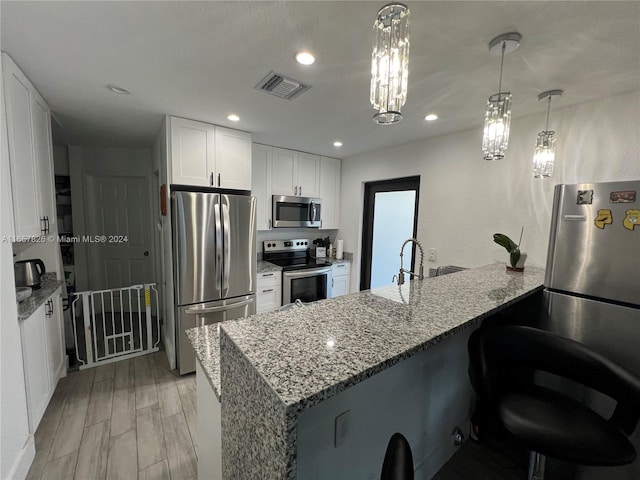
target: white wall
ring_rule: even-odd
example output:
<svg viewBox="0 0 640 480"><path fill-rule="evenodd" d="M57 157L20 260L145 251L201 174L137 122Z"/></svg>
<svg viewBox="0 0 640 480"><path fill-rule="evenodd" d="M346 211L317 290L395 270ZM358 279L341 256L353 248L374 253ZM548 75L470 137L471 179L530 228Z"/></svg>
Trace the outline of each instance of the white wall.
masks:
<svg viewBox="0 0 640 480"><path fill-rule="evenodd" d="M31 464L35 454L33 440L29 435L29 430L20 333L15 298L15 281L13 272L12 247L11 242L4 241L0 243L0 478L24 478ZM13 208L11 194L9 157L3 104L0 117L0 237L13 235ZM3 88L0 83L0 97Z"/></svg>
<svg viewBox="0 0 640 480"><path fill-rule="evenodd" d="M640 178L640 89L631 92L561 109L562 98L551 105L550 128L557 132L556 170L550 179L533 179L531 171L531 161L537 132L543 129L546 112L517 119L512 122L510 143L505 159L497 162L483 161L481 151L481 128L431 139L343 160L341 186L341 227L338 236L344 239L345 250L354 252L354 267L352 271L352 292L359 289L363 194L364 182L416 175L421 175L419 208L418 237L426 249L437 248L437 261L428 263L429 268L448 264L475 267L499 261L507 263L506 251L492 241L492 233L501 232L517 241L521 226L525 227L521 250L528 252L527 264L545 267L554 185L562 183L617 181ZM390 248L390 254L398 256L400 245ZM399 125L380 128L403 128Z"/></svg>

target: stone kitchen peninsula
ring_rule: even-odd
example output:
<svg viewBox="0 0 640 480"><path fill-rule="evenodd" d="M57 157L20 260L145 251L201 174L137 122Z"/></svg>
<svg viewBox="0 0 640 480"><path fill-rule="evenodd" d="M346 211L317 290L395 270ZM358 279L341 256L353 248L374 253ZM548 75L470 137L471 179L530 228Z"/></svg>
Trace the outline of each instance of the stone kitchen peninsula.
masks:
<svg viewBox="0 0 640 480"><path fill-rule="evenodd" d="M188 332L202 366L198 373L206 376L221 403L222 476L226 479L361 479L378 478L389 437L396 431L404 433L412 447L417 478L431 478L455 451L450 434L456 426L467 432L472 395L467 375L468 362L466 340L478 322L541 291L545 270L530 266L522 273L505 271L505 264L496 264L448 275L376 289L314 303L307 307L268 313L220 325L219 365L217 346L206 346L219 340L209 326Z"/></svg>

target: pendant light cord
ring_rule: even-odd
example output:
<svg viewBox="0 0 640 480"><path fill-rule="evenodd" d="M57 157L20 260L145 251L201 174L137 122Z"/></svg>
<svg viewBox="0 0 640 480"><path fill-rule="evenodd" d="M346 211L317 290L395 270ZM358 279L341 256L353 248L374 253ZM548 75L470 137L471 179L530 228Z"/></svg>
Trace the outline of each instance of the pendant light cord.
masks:
<svg viewBox="0 0 640 480"><path fill-rule="evenodd" d="M505 51L506 47L506 43L504 40L502 43L501 66L500 69L500 74L499 85L498 94L500 94L502 89L501 89L503 70L503 66Z"/></svg>
<svg viewBox="0 0 640 480"><path fill-rule="evenodd" d="M548 132L549 130L548 126L549 122L550 107L551 103L551 99L552 95L549 95L548 100L548 107L547 111L546 122L545 131Z"/></svg>

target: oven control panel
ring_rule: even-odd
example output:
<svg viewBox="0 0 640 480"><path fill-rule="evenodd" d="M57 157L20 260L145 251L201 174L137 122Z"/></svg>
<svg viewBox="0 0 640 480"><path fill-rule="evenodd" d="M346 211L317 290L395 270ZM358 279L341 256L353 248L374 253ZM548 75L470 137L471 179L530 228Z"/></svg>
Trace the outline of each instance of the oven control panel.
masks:
<svg viewBox="0 0 640 480"><path fill-rule="evenodd" d="M263 241L263 252L267 253L280 252L303 251L309 249L311 244L311 240L307 239L293 239L291 240L269 240Z"/></svg>

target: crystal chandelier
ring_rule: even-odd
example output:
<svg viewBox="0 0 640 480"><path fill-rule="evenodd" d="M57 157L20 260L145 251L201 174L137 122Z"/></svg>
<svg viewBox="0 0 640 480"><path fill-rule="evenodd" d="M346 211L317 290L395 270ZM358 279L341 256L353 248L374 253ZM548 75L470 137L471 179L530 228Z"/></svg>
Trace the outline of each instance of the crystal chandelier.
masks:
<svg viewBox="0 0 640 480"><path fill-rule="evenodd" d="M384 6L379 10L373 27L375 36L372 56L372 60L370 100L373 107L377 112L372 118L375 124L388 125L402 121L401 107L405 104L407 94L408 74L409 40L409 18L410 12L407 6L399 3L391 3Z"/></svg>
<svg viewBox="0 0 640 480"><path fill-rule="evenodd" d="M511 117L511 99L512 97L510 92L502 92L502 77L503 71L504 55L510 53L518 48L522 36L518 33L513 32L501 35L493 39L489 45L489 49L490 53L496 55L501 54L500 76L498 93L490 96L487 102L487 106L485 116L482 147L485 160L498 160L503 158L506 152L509 136L509 132Z"/></svg>
<svg viewBox="0 0 640 480"><path fill-rule="evenodd" d="M534 178L550 177L553 171L555 158L555 132L549 130L549 115L552 96L559 96L563 94L563 90L551 90L541 93L538 97L538 101L548 98L548 102L545 131L538 133L535 151L533 158L533 170Z"/></svg>

